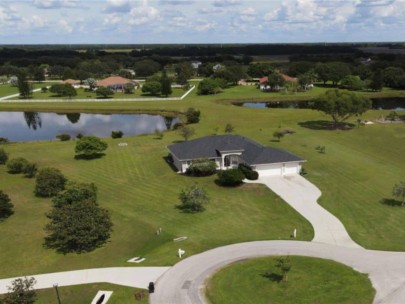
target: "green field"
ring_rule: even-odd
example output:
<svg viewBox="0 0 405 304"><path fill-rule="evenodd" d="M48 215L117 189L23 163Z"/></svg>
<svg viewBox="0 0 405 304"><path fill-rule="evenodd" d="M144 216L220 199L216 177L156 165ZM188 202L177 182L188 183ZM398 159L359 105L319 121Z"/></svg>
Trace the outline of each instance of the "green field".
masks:
<svg viewBox="0 0 405 304"><path fill-rule="evenodd" d="M305 257L292 256L290 259L292 267L288 274L288 281L283 283L280 270L276 267L276 257L254 259L233 264L221 270L212 277L208 284L206 293L209 300L212 304L231 304L236 303L253 304L278 303L289 304L298 303L307 304L311 303L346 304L367 304L372 303L375 292L367 275L361 274L346 266L332 261Z"/></svg>
<svg viewBox="0 0 405 304"><path fill-rule="evenodd" d="M124 138L130 146L119 148L116 141L108 139L110 146L103 158L90 161L73 160L74 142L49 142L12 144L4 146L13 158L21 156L38 163L40 167L50 166L60 168L69 179L94 183L98 186L100 204L110 210L114 224L114 232L109 243L91 253L78 255L70 254L64 256L43 248L44 227L47 221L45 214L50 209L51 201L33 197L34 181L19 176L7 174L4 166L0 166L0 183L2 190L9 194L15 206L15 214L0 224L0 266L0 277L86 268L129 265L124 261L135 256L144 256L147 260L141 265L172 265L178 261L176 254L177 246L171 239L180 236L189 236L188 240L182 244L189 255L222 245L253 240L276 239L289 239L293 227L297 227L301 240L311 240L313 232L309 224L264 186L247 185L234 189L221 188L214 184L215 177L201 178L184 177L173 172L163 159L167 152L165 147L181 137L172 131L165 133L163 140L157 140L153 135ZM185 111L189 106L201 109L201 122L193 126L196 132L194 138L215 133L222 134L227 122L235 126L235 133L247 136L263 144L286 149L306 159L307 178L322 190L321 204L342 220L354 240L367 248L405 251L404 230L405 209L381 203L385 199L391 199L392 186L402 180L405 167L405 124L369 125L348 131L312 130L313 121L328 120L327 116L311 110L275 109L256 109L231 106L228 101L247 98L252 89L238 87L214 96L196 96L194 92L183 101L107 102L87 103L14 103L0 104L0 110L25 110L70 112L85 111L121 112L142 111L170 112ZM195 182L205 186L212 201L204 213L191 215L181 213L175 208L180 190ZM279 127L297 132L282 139L280 143L272 141L272 134ZM369 119L377 118L389 111L370 111L362 118ZM314 148L318 145L326 146L326 154L321 154ZM154 233L158 227L163 227L163 234L158 237Z"/></svg>
<svg viewBox="0 0 405 304"><path fill-rule="evenodd" d="M113 291L113 293L109 299L108 304L124 304L135 303L144 304L148 303L148 292L144 290L121 286L112 284L101 283L99 284L89 284L72 286L62 287L58 287L58 290L61 303L87 304L91 303L99 290L108 291ZM57 294L54 288L46 289L37 290L37 300L34 304L58 304ZM141 300L135 301L135 293L142 293L146 296Z"/></svg>

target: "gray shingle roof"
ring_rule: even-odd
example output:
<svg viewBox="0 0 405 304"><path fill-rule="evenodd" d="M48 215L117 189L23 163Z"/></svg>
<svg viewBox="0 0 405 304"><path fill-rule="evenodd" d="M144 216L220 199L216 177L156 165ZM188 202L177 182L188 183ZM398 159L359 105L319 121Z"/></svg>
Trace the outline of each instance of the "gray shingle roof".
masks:
<svg viewBox="0 0 405 304"><path fill-rule="evenodd" d="M283 150L269 147L263 146L249 139L239 135L217 135L215 136L209 136L179 143L168 146L169 151L177 158L180 160L190 160L200 158L220 158L220 151L238 151L242 152L241 158L249 165L298 161L303 161L303 159Z"/></svg>

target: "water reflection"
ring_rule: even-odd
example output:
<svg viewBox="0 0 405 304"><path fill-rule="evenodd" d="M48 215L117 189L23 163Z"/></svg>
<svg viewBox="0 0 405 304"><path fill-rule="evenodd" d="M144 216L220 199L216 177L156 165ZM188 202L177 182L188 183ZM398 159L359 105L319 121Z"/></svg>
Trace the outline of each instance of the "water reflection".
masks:
<svg viewBox="0 0 405 304"><path fill-rule="evenodd" d="M179 122L179 118L165 117L159 115L137 114L88 114L72 113L59 115L55 113L17 112L0 112L0 137L5 137L12 141L52 140L56 135L64 133L71 135L73 137L80 133L84 135L94 135L102 137L109 137L112 130L120 130L124 132L124 136L131 136L139 134L152 133L157 129L163 131L171 128L175 123Z"/></svg>

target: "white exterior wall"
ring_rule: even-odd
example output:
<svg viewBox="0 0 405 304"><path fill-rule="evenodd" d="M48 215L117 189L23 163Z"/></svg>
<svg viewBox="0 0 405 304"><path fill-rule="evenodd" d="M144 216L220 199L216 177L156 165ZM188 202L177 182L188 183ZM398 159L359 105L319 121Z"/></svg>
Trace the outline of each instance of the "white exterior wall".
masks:
<svg viewBox="0 0 405 304"><path fill-rule="evenodd" d="M259 176L275 176L290 175L299 174L299 173L301 169L301 162L291 162L287 163L281 163L271 164L255 165L256 169L255 169L259 174Z"/></svg>

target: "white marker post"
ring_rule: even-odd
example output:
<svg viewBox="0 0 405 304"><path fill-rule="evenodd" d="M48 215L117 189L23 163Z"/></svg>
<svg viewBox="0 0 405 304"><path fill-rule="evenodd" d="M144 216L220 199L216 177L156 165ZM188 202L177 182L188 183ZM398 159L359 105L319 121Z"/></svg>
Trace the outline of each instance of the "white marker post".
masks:
<svg viewBox="0 0 405 304"><path fill-rule="evenodd" d="M297 229L295 228L293 232L293 236L295 240L296 239L297 233Z"/></svg>

